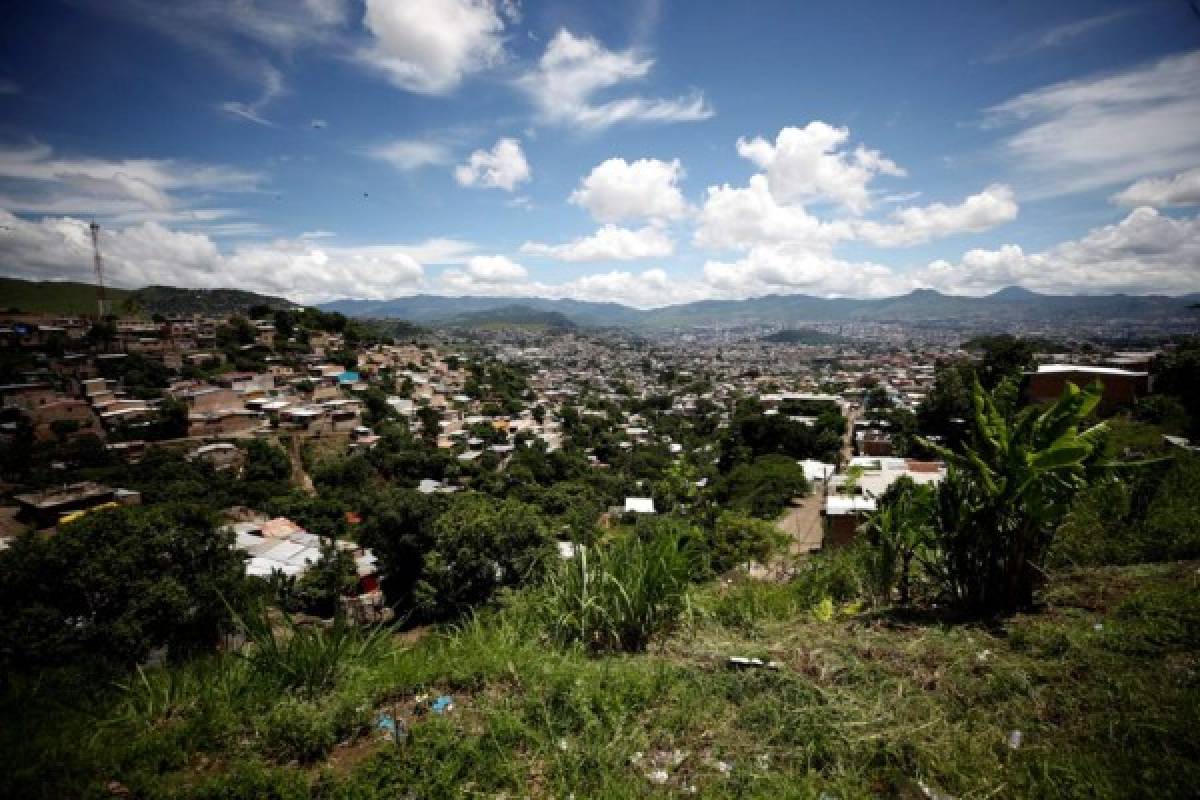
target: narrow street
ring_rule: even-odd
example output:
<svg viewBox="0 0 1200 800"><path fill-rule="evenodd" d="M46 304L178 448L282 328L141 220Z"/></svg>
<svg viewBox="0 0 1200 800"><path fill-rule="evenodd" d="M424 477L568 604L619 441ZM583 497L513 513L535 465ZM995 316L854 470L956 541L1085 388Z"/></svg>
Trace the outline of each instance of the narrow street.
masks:
<svg viewBox="0 0 1200 800"><path fill-rule="evenodd" d="M804 498L796 498L793 503L776 522L777 527L792 538L788 553L793 556L803 555L820 549L823 541L823 521L821 516L824 500L824 486L812 486L813 492ZM846 429L843 435L843 445L841 453L842 465L848 463L853 453L853 444L852 439L854 422L857 416L855 410L847 410L846 415Z"/></svg>

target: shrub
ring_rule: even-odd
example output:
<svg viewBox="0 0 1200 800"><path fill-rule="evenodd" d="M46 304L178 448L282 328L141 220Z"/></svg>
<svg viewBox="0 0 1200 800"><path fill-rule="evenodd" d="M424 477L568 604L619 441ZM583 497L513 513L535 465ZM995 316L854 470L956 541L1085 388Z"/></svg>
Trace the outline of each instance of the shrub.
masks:
<svg viewBox="0 0 1200 800"><path fill-rule="evenodd" d="M561 644L579 643L596 652L644 650L651 637L675 625L686 605L688 584L699 562L690 534L661 530L645 538L631 534L605 545L580 548L576 556L552 571L542 589L542 606L548 631L553 639Z"/></svg>
<svg viewBox="0 0 1200 800"><path fill-rule="evenodd" d="M710 547L711 567L718 572L723 572L741 564L753 561L765 563L774 551L786 542L787 537L771 523L732 512L726 511L719 516L713 530Z"/></svg>
<svg viewBox="0 0 1200 800"><path fill-rule="evenodd" d="M309 763L325 757L337 741L332 718L314 703L291 697L286 697L265 715L259 727L265 750L273 757L282 761L294 759L303 763Z"/></svg>

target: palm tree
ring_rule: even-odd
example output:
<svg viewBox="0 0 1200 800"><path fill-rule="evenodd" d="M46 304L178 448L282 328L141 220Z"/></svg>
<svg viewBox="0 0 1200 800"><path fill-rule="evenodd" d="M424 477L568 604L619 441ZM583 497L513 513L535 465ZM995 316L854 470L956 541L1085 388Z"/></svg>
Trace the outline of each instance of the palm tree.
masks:
<svg viewBox="0 0 1200 800"><path fill-rule="evenodd" d="M956 603L980 613L1010 612L1031 605L1047 547L1076 494L1102 468L1101 457L1106 428L1103 423L1086 428L1081 427L1100 401L1103 387L1097 382L1082 390L1070 383L1055 405L1002 413L995 398L975 382L973 389L973 438L957 452L923 440L923 444L946 460L950 468L947 482L939 490L938 509L940 557L938 567L943 581Z"/></svg>
<svg viewBox="0 0 1200 800"><path fill-rule="evenodd" d="M884 600L890 598L891 590L898 584L900 594L899 601L902 606L909 605L911 597L911 574L913 562L931 541L933 534L933 513L934 493L931 486L917 484L907 475L895 482L881 498L878 511L864 524L863 531L874 548L873 553L876 589Z"/></svg>

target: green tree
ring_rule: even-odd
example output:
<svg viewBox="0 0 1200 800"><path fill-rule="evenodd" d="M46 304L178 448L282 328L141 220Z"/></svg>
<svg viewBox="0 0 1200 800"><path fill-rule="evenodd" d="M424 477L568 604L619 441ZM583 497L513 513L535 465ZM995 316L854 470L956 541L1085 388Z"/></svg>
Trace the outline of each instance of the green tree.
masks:
<svg viewBox="0 0 1200 800"><path fill-rule="evenodd" d="M154 649L165 645L173 658L210 648L230 620L229 604L239 604L245 589L243 556L232 548L232 534L218 532L215 517L195 506L168 505L95 511L65 526L49 539L26 533L0 554L0 661L11 667L33 667L95 660L125 667L143 660Z"/></svg>
<svg viewBox="0 0 1200 800"><path fill-rule="evenodd" d="M1082 391L1070 383L1060 400L1048 408L1029 407L1019 412L1008 410L976 382L973 389L973 444L954 450L924 442L949 463L949 476L939 491L938 544L941 552L934 568L954 603L976 613L1006 613L1029 607L1054 533L1066 515L1076 494L1087 485L1101 465L1106 428L1104 424L1082 429L1082 424L1099 403L1102 387L1097 383Z"/></svg>
<svg viewBox="0 0 1200 800"><path fill-rule="evenodd" d="M518 586L537 576L540 569L553 552L552 538L546 530L541 517L532 506L515 500L497 501L483 494L460 495L432 526L431 549L424 554L422 575L415 592L418 612L425 618L456 615L491 599L498 589Z"/></svg>
<svg viewBox="0 0 1200 800"><path fill-rule="evenodd" d="M775 551L786 543L787 536L772 523L731 511L724 511L719 516L713 529L709 548L712 568L719 573L749 562L765 563Z"/></svg>
<svg viewBox="0 0 1200 800"><path fill-rule="evenodd" d="M864 525L864 533L872 548L869 557L875 592L885 603L890 599L893 588L899 585L899 603L908 606L911 599L911 576L914 561L933 540L935 491L930 485L918 485L909 476L902 476L880 498L878 511Z"/></svg>

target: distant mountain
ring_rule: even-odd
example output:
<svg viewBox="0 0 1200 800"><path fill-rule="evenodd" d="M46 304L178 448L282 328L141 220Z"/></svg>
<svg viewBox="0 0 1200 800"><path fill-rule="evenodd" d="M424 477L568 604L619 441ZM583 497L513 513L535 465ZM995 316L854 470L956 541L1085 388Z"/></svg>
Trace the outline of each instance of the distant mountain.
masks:
<svg viewBox="0 0 1200 800"><path fill-rule="evenodd" d="M501 329L506 328L570 330L578 326L562 312L541 310L518 304L493 309L461 313L442 322L447 325L481 329Z"/></svg>
<svg viewBox="0 0 1200 800"><path fill-rule="evenodd" d="M588 327L627 326L637 325L645 312L615 303L599 303L539 298L501 297L455 297L432 295L415 295L382 301L362 300L341 300L320 305L323 310L340 312L348 316L381 318L394 317L424 324L443 322L468 313L494 310L507 307L520 306L534 310L562 313L577 325Z"/></svg>
<svg viewBox="0 0 1200 800"><path fill-rule="evenodd" d="M710 300L643 311L619 304L533 298L452 297L432 295L418 295L383 301L348 300L325 304L322 308L354 316L403 318L420 324L444 321L463 314L519 305L536 310L559 312L581 327L619 327L662 328L711 326L780 325L792 327L813 323L846 323L861 322L922 324L973 327L1019 323L1052 327L1119 323L1185 325L1199 317L1192 306L1200 300L1200 294L1169 296L1098 295L1094 296L1044 295L1017 287L1010 287L983 297L944 294L932 289L919 289L904 295L885 298L822 298L805 295L771 295L738 301Z"/></svg>
<svg viewBox="0 0 1200 800"><path fill-rule="evenodd" d="M191 289L163 286L151 286L134 290L107 288L105 293L113 313L124 313L136 309L149 313L176 314L204 313L221 314L245 310L256 305L265 305L274 308L288 308L295 305L286 299L235 289ZM15 309L23 312L80 315L94 315L97 309L95 285L81 282L32 281L0 277L0 312Z"/></svg>

